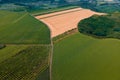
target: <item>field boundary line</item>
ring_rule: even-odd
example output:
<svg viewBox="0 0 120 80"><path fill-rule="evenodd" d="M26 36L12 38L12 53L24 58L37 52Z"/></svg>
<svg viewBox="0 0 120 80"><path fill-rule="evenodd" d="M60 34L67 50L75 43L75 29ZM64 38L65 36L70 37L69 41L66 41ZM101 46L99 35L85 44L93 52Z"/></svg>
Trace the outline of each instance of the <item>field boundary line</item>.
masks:
<svg viewBox="0 0 120 80"><path fill-rule="evenodd" d="M23 15L14 21L12 22L15 23L16 23L25 17L28 13L27 13Z"/></svg>
<svg viewBox="0 0 120 80"><path fill-rule="evenodd" d="M50 66L50 80L52 80L52 66L53 56L53 52L54 48L52 38L51 39L51 46L50 59L49 58L50 62L49 60Z"/></svg>
<svg viewBox="0 0 120 80"><path fill-rule="evenodd" d="M56 43L64 39L73 35L77 33L77 32L69 34L68 34L61 38L53 42Z"/></svg>
<svg viewBox="0 0 120 80"><path fill-rule="evenodd" d="M81 10L77 10L66 12L53 15L40 18L37 19L44 19L52 17L61 15L73 12L81 11L82 10L86 10L84 9L79 9ZM51 12L50 14L52 14ZM41 16L42 16L42 15L41 14ZM37 16L36 15L36 17L37 17Z"/></svg>
<svg viewBox="0 0 120 80"><path fill-rule="evenodd" d="M53 43L56 43L64 39L77 33L78 32L77 28L73 28L75 29L72 29L63 33L64 34L61 34L55 37L53 37ZM57 38L55 41L54 38ZM62 35L63 35L63 36L62 37Z"/></svg>

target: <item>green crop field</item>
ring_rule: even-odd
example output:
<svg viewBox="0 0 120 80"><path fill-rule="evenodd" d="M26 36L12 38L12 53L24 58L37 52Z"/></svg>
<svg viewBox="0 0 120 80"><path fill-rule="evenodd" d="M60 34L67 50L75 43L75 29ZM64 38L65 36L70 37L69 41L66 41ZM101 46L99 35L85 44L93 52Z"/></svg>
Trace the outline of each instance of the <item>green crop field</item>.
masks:
<svg viewBox="0 0 120 80"><path fill-rule="evenodd" d="M50 49L50 46L8 46L2 49L0 49L0 80L37 80L38 77L42 77L42 75L44 79L45 80L50 80L48 79L50 78L46 77L46 79L45 79L44 75L45 76L49 76L49 72L46 72L46 71L48 68L48 59L49 59L48 57ZM1 58L3 57L5 56L5 58ZM12 49L12 53L11 51ZM43 74L42 73L43 71Z"/></svg>
<svg viewBox="0 0 120 80"><path fill-rule="evenodd" d="M5 44L5 46L1 48L0 49L0 80L49 80L49 61L50 45L51 40L50 39L50 31L48 27L43 23L33 17L33 16L26 12L16 12L4 11L0 11L0 45Z"/></svg>
<svg viewBox="0 0 120 80"><path fill-rule="evenodd" d="M53 69L53 75L52 73L53 80L119 80L120 78L120 40L116 39L108 38L110 39L96 39L89 36L85 36L85 35L78 33L76 33L72 35L56 43L55 43L54 47L53 62L53 66L52 71Z"/></svg>
<svg viewBox="0 0 120 80"><path fill-rule="evenodd" d="M18 13L18 12L1 11L0 11L0 43L3 44L3 43L8 44L49 44L50 42L50 32L47 26L38 20L34 18L34 17L29 14L25 12Z"/></svg>

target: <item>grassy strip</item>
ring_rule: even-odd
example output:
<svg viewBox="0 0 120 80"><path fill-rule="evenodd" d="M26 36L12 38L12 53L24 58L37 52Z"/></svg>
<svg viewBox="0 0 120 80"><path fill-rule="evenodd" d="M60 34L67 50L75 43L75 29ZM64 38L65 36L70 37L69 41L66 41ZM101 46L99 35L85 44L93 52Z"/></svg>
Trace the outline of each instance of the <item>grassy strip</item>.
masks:
<svg viewBox="0 0 120 80"><path fill-rule="evenodd" d="M44 10L40 10L31 12L32 15L36 16L46 14L57 12L67 10L77 8L80 6L66 6L68 7L64 6L66 7L61 7L55 8Z"/></svg>
<svg viewBox="0 0 120 80"><path fill-rule="evenodd" d="M44 46L30 46L25 49L19 52L14 56L4 61L0 64L0 80L22 80L20 79L25 80L34 80L38 74L39 73L44 71L41 71L48 67L48 54L50 49L49 45L48 47Z"/></svg>
<svg viewBox="0 0 120 80"><path fill-rule="evenodd" d="M62 34L57 36L52 39L54 44L55 43L56 43L69 36L70 35L75 33L78 32L77 28L70 30Z"/></svg>

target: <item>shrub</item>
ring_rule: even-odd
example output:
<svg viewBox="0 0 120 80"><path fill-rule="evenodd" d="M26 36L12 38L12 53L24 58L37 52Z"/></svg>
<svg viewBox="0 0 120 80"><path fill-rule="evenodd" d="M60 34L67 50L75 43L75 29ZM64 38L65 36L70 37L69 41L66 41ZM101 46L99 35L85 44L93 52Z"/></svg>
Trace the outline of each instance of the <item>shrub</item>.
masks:
<svg viewBox="0 0 120 80"><path fill-rule="evenodd" d="M83 20L80 22L78 26L79 32L91 35L101 37L105 37L109 34L111 30L114 26L115 25L115 21L110 18L107 16L101 16L95 15L91 17Z"/></svg>
<svg viewBox="0 0 120 80"><path fill-rule="evenodd" d="M1 44L0 45L0 49L7 47L5 46L7 45Z"/></svg>

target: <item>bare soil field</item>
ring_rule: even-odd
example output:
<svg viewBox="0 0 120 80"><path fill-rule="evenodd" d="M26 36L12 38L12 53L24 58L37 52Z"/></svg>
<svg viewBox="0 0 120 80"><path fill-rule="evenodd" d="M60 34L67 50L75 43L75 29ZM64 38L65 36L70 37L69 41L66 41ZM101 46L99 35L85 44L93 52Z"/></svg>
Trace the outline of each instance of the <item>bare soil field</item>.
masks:
<svg viewBox="0 0 120 80"><path fill-rule="evenodd" d="M72 29L77 28L77 26L79 22L80 21L91 16L95 14L99 15L103 15L105 13L100 13L89 10L89 9L75 8L76 9L67 10L53 13L37 16L35 17L38 19L43 22L47 25L48 25L49 29L50 27L51 33L51 37L55 37L67 31Z"/></svg>

